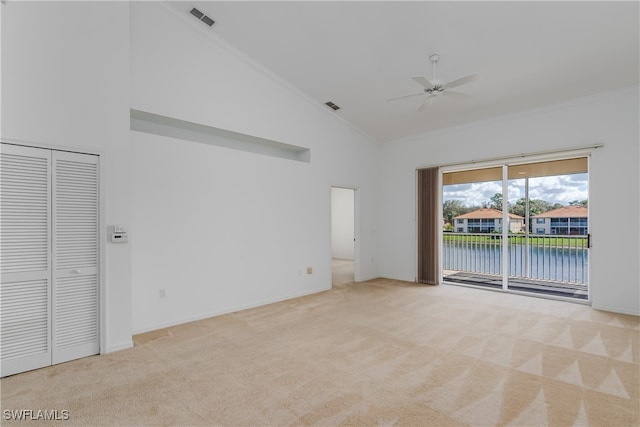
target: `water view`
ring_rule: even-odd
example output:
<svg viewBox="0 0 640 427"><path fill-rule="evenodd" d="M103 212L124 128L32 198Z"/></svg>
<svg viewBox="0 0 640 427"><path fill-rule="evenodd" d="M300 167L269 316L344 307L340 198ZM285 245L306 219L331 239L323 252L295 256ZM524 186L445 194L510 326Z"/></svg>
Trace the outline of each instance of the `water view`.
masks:
<svg viewBox="0 0 640 427"><path fill-rule="evenodd" d="M569 235L558 240L571 242L564 247L547 245L541 246L529 245L527 251L527 245L518 243L510 244L508 248L509 258L508 275L533 279L588 284L588 251L587 247L581 247L582 243L575 239L569 240ZM445 240L443 246L443 269L447 270L502 275L502 247L500 236L492 236L493 240L489 243L480 241L460 240Z"/></svg>

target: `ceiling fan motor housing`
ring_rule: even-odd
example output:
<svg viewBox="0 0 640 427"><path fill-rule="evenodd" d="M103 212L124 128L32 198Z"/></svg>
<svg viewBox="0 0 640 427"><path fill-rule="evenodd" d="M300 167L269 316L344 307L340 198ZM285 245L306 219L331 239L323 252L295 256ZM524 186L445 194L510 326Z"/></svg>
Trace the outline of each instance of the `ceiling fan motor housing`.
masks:
<svg viewBox="0 0 640 427"><path fill-rule="evenodd" d="M425 93L432 94L436 94L445 90L445 82L442 82L444 81L437 79L439 80L434 80L430 82L433 84L433 87L428 89L425 88Z"/></svg>
<svg viewBox="0 0 640 427"><path fill-rule="evenodd" d="M474 81L477 77L477 73L472 74L449 81L444 81L437 78L437 64L440 59L440 54L433 54L428 57L433 65L433 79L430 80L423 76L415 76L411 77L415 82L422 86L422 92L414 93L389 99L390 101L394 100L407 98L427 94L418 111L424 111L428 105L431 105L432 98L439 96L441 94L444 96L458 98L470 97L470 95L450 90L452 88Z"/></svg>

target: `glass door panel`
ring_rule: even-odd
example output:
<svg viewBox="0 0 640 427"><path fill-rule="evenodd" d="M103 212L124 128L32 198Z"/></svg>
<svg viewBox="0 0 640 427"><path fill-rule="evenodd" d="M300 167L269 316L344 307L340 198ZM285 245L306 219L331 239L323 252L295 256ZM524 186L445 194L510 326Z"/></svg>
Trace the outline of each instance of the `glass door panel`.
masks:
<svg viewBox="0 0 640 427"><path fill-rule="evenodd" d="M443 280L447 282L493 288L502 288L503 271L502 266L502 167L487 168L444 173L442 191L443 209L442 264Z"/></svg>
<svg viewBox="0 0 640 427"><path fill-rule="evenodd" d="M442 192L443 210L442 263L443 280L448 282L522 292L588 300L588 264L589 260L588 211L588 163L586 157L506 165L504 171L502 166L444 172Z"/></svg>
<svg viewBox="0 0 640 427"><path fill-rule="evenodd" d="M528 248L528 239L529 235L527 226L528 220L526 214L526 210L528 201L526 194L527 178L508 179L508 191L509 195L507 204L509 217L508 240L509 263L508 274L508 278L519 277L526 277L528 274L528 261L529 257Z"/></svg>
<svg viewBox="0 0 640 427"><path fill-rule="evenodd" d="M559 161L534 163L510 166L508 175L510 228L508 249L509 253L508 285L509 290L588 300L588 175L586 157ZM522 228L512 226L513 222L522 223Z"/></svg>

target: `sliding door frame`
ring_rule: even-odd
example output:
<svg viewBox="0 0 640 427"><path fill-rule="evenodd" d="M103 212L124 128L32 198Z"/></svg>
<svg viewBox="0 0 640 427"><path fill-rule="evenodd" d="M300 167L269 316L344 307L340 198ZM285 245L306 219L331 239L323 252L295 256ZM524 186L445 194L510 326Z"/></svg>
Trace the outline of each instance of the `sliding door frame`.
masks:
<svg viewBox="0 0 640 427"><path fill-rule="evenodd" d="M502 167L502 181L503 203L508 203L508 168L519 164L561 160L583 157L587 158L588 184L588 189L590 193L591 185L590 163L592 153L595 149L603 147L603 144L595 144L590 146L548 151L475 161L444 164L439 166L439 175L440 190L438 196L440 208L442 204L442 191L443 175L446 173L498 167ZM489 290L574 302L579 303L591 304L592 298L591 286L589 283L587 300L578 300L571 298L549 295L523 292L509 289L508 284L508 251L504 249L507 244L509 214L507 209L503 209L502 226L502 285L501 289L482 288ZM444 283L465 286L460 284L444 281L442 265L443 239L443 215L441 207L438 211L438 231L437 236L438 254L438 283ZM416 201L416 225L415 232L418 245L418 228L417 205ZM418 253L416 244L416 277L418 277ZM591 261L588 265L588 276L592 278L591 269ZM416 175L416 200L418 199L417 173ZM591 220L588 227L591 234ZM428 168L421 167L416 170Z"/></svg>

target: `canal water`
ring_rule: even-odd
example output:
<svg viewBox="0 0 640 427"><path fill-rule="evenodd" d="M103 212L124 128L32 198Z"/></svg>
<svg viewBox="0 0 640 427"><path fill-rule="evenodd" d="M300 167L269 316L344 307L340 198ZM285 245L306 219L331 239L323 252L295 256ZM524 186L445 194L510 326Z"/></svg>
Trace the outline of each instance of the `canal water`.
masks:
<svg viewBox="0 0 640 427"><path fill-rule="evenodd" d="M588 249L576 248L557 248L529 246L529 252L528 267L526 267L526 246L517 244L509 246L509 275L537 279L588 284ZM444 242L443 247L443 269L490 274L502 274L502 247L498 245L489 245L478 247L470 246L466 247Z"/></svg>

